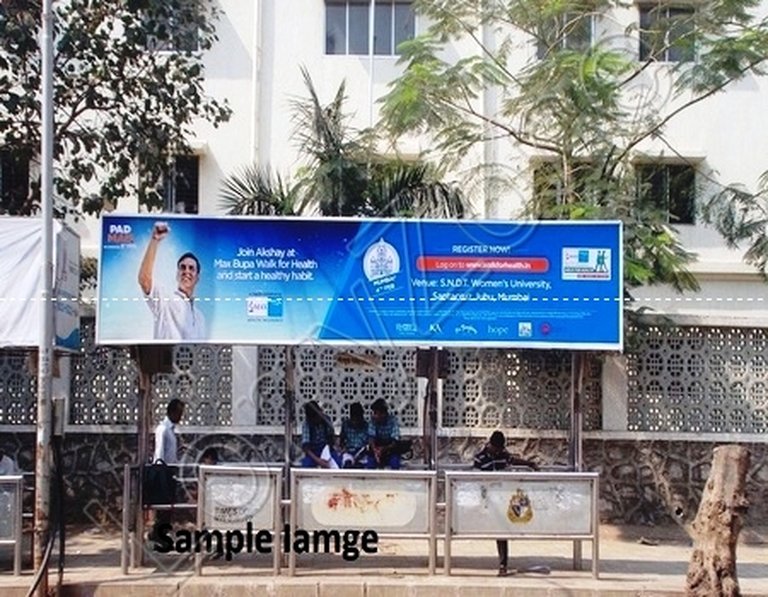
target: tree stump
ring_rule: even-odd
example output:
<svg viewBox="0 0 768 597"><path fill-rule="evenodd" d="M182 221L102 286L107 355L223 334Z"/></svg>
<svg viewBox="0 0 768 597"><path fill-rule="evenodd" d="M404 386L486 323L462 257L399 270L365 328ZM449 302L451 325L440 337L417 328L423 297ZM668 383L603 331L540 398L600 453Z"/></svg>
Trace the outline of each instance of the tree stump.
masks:
<svg viewBox="0 0 768 597"><path fill-rule="evenodd" d="M710 473L695 520L692 525L694 544L694 550L690 561L686 579L686 595L693 597L738 597L740 593L736 569L736 549L738 537L743 525L743 517L748 507L748 501L745 490L747 473L750 462L750 454L746 448L735 445L715 447Z"/></svg>

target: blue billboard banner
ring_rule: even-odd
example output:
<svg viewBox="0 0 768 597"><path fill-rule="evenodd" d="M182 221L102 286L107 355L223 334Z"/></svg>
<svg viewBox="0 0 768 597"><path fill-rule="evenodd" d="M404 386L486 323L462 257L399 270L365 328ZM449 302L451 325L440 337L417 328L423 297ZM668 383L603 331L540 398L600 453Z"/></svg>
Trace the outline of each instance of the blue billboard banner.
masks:
<svg viewBox="0 0 768 597"><path fill-rule="evenodd" d="M599 350L622 350L623 333L622 306L622 231L620 222L536 222L326 218L149 216L103 216L97 320L97 342L105 344L174 344L179 343L393 345L483 346Z"/></svg>

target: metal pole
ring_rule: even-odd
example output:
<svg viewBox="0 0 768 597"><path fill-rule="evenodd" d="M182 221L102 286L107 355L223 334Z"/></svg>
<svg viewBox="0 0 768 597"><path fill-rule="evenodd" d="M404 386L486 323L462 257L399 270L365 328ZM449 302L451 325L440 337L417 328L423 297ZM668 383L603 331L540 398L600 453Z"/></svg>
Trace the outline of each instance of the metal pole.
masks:
<svg viewBox="0 0 768 597"><path fill-rule="evenodd" d="M431 347L429 376L428 411L430 431L430 460L429 465L431 470L437 470L437 464L438 460L437 453L438 446L437 437L437 389L439 377L439 356L437 347Z"/></svg>
<svg viewBox="0 0 768 597"><path fill-rule="evenodd" d="M135 540L140 547L138 551L138 562L132 562L133 565L143 566L144 560L144 519L143 496L143 479L144 467L148 460L148 437L151 418L152 386L151 375L143 372L143 364L141 360L141 353L137 347L138 362L140 373L138 418L137 423L137 451L138 471L136 487L137 492L136 507Z"/></svg>
<svg viewBox="0 0 768 597"><path fill-rule="evenodd" d="M121 544L121 571L124 576L128 574L128 570L129 560L128 561L130 534L129 536L130 514L130 474L130 464L126 463L123 470L123 502L122 521Z"/></svg>
<svg viewBox="0 0 768 597"><path fill-rule="evenodd" d="M293 437L293 426L295 411L295 364L293 347L288 344L285 348L285 402L284 406L285 414L284 464L284 492L287 498L291 496L290 474L291 466L291 457Z"/></svg>
<svg viewBox="0 0 768 597"><path fill-rule="evenodd" d="M38 351L37 439L35 473L34 566L39 572L44 566L43 557L49 534L51 457L52 381L53 334L53 307L52 303L53 277L53 145L54 129L53 106L53 41L52 0L43 0L41 20L41 120L41 212L42 238L42 285L39 308L40 318L40 331ZM48 594L47 565L36 593L40 597Z"/></svg>
<svg viewBox="0 0 768 597"><path fill-rule="evenodd" d="M16 512L14 518L14 575L18 577L21 573L23 530L23 477L19 476L14 487Z"/></svg>
<svg viewBox="0 0 768 597"><path fill-rule="evenodd" d="M374 99L374 54L375 32L375 0L370 0L369 9L369 37L368 41L369 57L369 84L368 88L369 100L369 123L368 127L373 127Z"/></svg>
<svg viewBox="0 0 768 597"><path fill-rule="evenodd" d="M574 351L571 356L571 386L570 390L571 400L571 421L569 457L570 470L578 472L582 470L582 415L581 396L582 398L583 362L582 355ZM573 540L573 569L582 570L582 544L580 540Z"/></svg>

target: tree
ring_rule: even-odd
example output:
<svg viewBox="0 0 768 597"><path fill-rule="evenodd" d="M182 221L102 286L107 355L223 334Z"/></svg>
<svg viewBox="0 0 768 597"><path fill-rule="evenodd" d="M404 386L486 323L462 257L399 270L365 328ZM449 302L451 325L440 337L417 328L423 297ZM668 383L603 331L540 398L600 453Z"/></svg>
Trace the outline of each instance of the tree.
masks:
<svg viewBox="0 0 768 597"><path fill-rule="evenodd" d="M750 465L750 452L742 445L724 445L714 448L712 465L695 520L692 525L694 546L686 577L686 595L690 597L736 597L741 594L736 571L736 550L739 536L750 503L745 492Z"/></svg>
<svg viewBox="0 0 768 597"><path fill-rule="evenodd" d="M696 279L686 268L695 258L679 243L669 207L653 205L642 199L653 181L637 174L632 162L636 148L651 137L672 147L664 128L676 116L717 93L747 73L758 73L768 54L768 26L756 14L757 2L750 0L716 0L690 9L668 10L665 4L653 5L641 16L641 26L590 41L593 19L623 5L615 0L496 0L455 2L417 0L418 8L431 24L424 34L400 46L405 72L394 82L383 104L383 117L392 134L431 133L441 161L464 157L473 146L499 137L550 158L535 173L534 196L527 202L526 213L538 218L593 219L618 219L624 221L625 281L627 287L667 282L679 290L697 289ZM661 86L670 93L648 94L643 81L655 60L676 61ZM447 45L458 40L475 45L476 53L455 60L445 58ZM482 94L495 89L501 97L495 113L483 111ZM626 48L629 35L639 36L641 61ZM536 43L536 56L519 68L515 67L532 43Z"/></svg>
<svg viewBox="0 0 768 597"><path fill-rule="evenodd" d="M69 0L54 3L55 209L59 214L98 213L106 205L116 206L121 198L136 193L141 204L154 208L163 205L159 185L170 170L175 155L188 153L193 121L205 120L216 126L228 119L230 111L226 104L204 95L202 53L212 47L216 39L214 26L219 13L214 3L204 0ZM34 162L40 143L40 50L38 42L41 10L40 0L16 0L0 4L0 148ZM18 214L33 213L39 204L39 184L32 184L32 191L13 207Z"/></svg>
<svg viewBox="0 0 768 597"><path fill-rule="evenodd" d="M712 224L724 237L731 248L739 248L744 241L748 245L744 253L745 262L756 267L764 277L768 279L768 172L764 172L760 179L757 193L750 193L743 185L737 184L728 185L719 192L715 193L705 205L703 211L704 220Z"/></svg>
<svg viewBox="0 0 768 597"><path fill-rule="evenodd" d="M302 69L309 96L293 102L298 151L306 161L296 174L296 183L287 183L257 165L249 166L227 178L222 187L222 205L230 214L271 214L294 215L315 210L326 216L415 217L463 217L465 210L463 195L456 185L441 182L435 169L424 163L382 157L376 153L377 139L371 131L358 132L349 127L344 109L345 87L342 82L330 104L322 105L308 72Z"/></svg>

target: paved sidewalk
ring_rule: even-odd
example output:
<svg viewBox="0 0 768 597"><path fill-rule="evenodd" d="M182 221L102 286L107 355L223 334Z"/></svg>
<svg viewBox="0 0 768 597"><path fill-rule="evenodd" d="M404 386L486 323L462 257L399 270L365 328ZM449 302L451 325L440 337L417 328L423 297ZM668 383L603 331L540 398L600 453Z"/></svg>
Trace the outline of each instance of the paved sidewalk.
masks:
<svg viewBox="0 0 768 597"><path fill-rule="evenodd" d="M583 542L584 571L572 571L572 542L517 541L510 545L510 568L550 567L550 574L530 572L499 578L495 576L495 544L491 541L456 541L453 545L452 576L443 575L439 557L437 575L428 574L425 541L381 541L379 553L348 564L337 556L323 555L299 556L296 577L287 577L287 566L278 578L271 575L271 556L238 555L230 562L219 560L207 562L200 578L193 575L192 560L189 556L171 555L148 559L146 567L121 576L119 535L87 530L68 535L64 596L170 597L232 597L246 594L282 597L450 597L469 594L473 597L552 596L675 596L684 594L685 576L691 552L690 542L679 527L630 527L602 525L600 545L600 579L593 579L590 570L591 543ZM744 529L737 554L739 582L744 596L768 596L768 529ZM24 597L33 577L29 570L18 578L12 575L11 550L0 546L0 596L5 597ZM55 586L56 576L51 574L51 586ZM51 570L57 569L54 557Z"/></svg>

